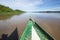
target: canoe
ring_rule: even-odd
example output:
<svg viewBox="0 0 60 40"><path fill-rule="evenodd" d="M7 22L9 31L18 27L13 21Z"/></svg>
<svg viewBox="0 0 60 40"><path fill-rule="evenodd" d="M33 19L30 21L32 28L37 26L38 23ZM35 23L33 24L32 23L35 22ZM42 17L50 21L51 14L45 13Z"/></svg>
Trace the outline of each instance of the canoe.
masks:
<svg viewBox="0 0 60 40"><path fill-rule="evenodd" d="M44 30L42 30L44 29L40 27L34 20L30 18L26 26L26 27L23 32L20 38L18 39L21 40L53 40L55 39Z"/></svg>

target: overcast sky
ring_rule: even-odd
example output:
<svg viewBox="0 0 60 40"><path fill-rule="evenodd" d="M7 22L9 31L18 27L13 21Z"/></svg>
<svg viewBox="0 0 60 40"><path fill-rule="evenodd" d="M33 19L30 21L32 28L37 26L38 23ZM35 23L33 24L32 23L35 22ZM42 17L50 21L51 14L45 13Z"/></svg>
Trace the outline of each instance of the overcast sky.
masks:
<svg viewBox="0 0 60 40"><path fill-rule="evenodd" d="M60 0L0 0L0 4L7 6L8 6L13 9L17 9L30 11L41 10L60 10Z"/></svg>

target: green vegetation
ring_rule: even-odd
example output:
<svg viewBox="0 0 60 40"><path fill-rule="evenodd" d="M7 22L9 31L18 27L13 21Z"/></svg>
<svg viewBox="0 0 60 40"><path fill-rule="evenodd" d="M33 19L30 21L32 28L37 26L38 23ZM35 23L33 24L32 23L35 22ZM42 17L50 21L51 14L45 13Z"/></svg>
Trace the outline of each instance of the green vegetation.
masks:
<svg viewBox="0 0 60 40"><path fill-rule="evenodd" d="M14 10L8 7L1 5L0 6L0 15L10 15L19 14L24 13L24 11L16 9L17 10Z"/></svg>
<svg viewBox="0 0 60 40"><path fill-rule="evenodd" d="M24 11L16 9L17 10L14 10L8 7L1 5L0 6L0 20L2 20L10 18L14 15L18 15L24 13Z"/></svg>

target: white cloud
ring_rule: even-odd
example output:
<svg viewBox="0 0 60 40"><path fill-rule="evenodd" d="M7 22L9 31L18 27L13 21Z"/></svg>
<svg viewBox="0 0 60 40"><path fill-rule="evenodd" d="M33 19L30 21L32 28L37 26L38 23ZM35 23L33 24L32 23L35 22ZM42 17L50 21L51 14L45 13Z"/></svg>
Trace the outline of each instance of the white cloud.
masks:
<svg viewBox="0 0 60 40"><path fill-rule="evenodd" d="M36 6L42 4L44 2L41 0L3 0L5 1L1 0L0 0L0 4L2 4L10 7L14 9L18 9L25 10L32 10L36 9Z"/></svg>

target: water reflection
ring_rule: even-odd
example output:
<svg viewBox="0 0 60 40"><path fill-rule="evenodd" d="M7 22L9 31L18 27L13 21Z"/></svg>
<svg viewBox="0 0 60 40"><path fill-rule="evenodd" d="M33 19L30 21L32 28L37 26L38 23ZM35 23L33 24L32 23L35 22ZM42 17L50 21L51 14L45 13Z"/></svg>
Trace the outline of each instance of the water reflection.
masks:
<svg viewBox="0 0 60 40"><path fill-rule="evenodd" d="M7 15L3 16L0 16L0 37L1 39L2 34L8 34L8 36L9 36L17 26L18 29L18 33L19 37L20 37L29 19L31 17L35 20L37 24L41 26L49 33L57 39L59 39L60 35L59 37L60 33L59 31L60 27L60 14L58 13L23 13L25 14L17 15L9 15L5 16Z"/></svg>
<svg viewBox="0 0 60 40"><path fill-rule="evenodd" d="M17 15L21 15L21 12L20 14L16 13L18 14L13 13L15 14L10 14L2 15L4 14L0 15L0 20L5 20Z"/></svg>

